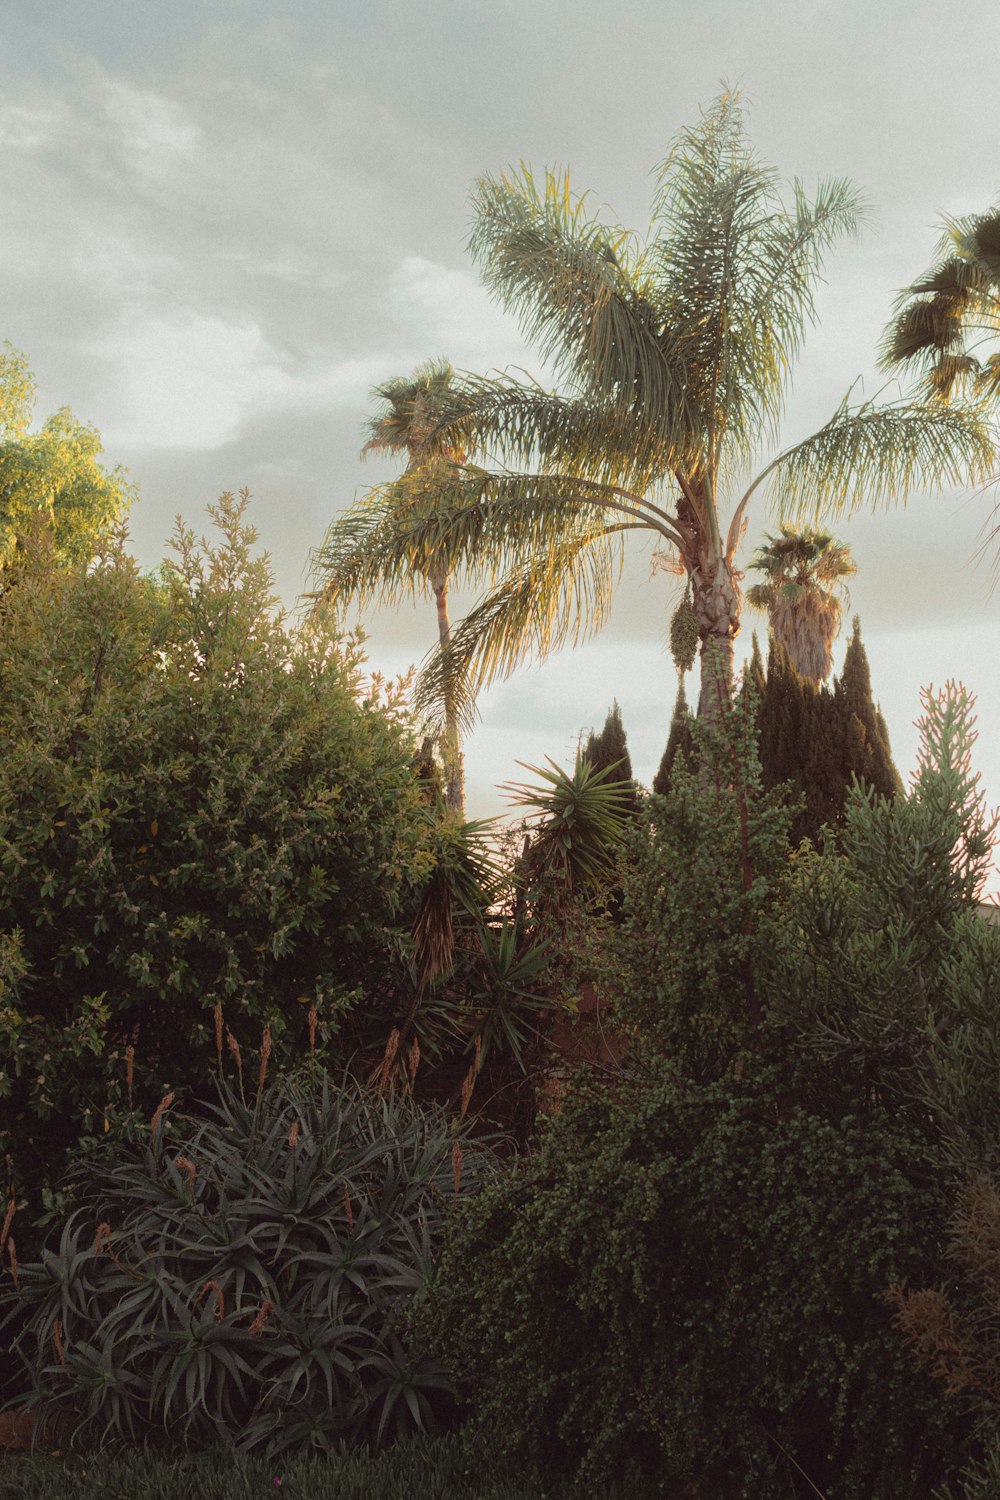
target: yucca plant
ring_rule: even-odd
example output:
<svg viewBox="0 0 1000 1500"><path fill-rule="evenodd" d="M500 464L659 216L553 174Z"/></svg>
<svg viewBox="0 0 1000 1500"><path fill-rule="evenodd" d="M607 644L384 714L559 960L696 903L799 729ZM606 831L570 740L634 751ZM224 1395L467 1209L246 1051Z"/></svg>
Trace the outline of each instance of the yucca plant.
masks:
<svg viewBox="0 0 1000 1500"><path fill-rule="evenodd" d="M143 1441L192 1452L220 1443L249 1451L329 1450L346 1439L380 1445L407 1433L433 1428L450 1383L445 1367L408 1346L397 1324L404 1306L421 1295L433 1276L437 1241L448 1201L474 1184L487 1156L464 1148L441 1111L419 1109L406 1097L376 1094L355 1083L334 1084L316 1071L261 1084L252 1100L223 1081L215 1103L198 1114L172 1116L166 1099L146 1132L102 1159L86 1159L69 1181L77 1205L38 1262L19 1266L0 1303L24 1377L11 1399L36 1408L36 1431L58 1430L69 1445L102 1448Z"/></svg>
<svg viewBox="0 0 1000 1500"><path fill-rule="evenodd" d="M525 820L530 839L524 856L525 876L530 884L555 883L566 895L594 893L612 873L616 854L628 826L635 791L630 780L613 780L616 764L598 769L578 752L572 773L548 759L548 768L517 763L540 779L540 784L508 783L503 786L514 806L528 810Z"/></svg>

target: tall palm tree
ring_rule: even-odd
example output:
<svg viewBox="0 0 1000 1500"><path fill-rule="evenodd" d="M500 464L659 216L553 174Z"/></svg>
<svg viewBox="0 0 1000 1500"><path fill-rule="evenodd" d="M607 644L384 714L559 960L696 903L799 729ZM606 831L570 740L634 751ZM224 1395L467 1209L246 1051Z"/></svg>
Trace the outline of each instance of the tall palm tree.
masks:
<svg viewBox="0 0 1000 1500"><path fill-rule="evenodd" d="M841 623L843 580L857 571L848 546L825 531L781 526L777 536L770 536L757 549L748 567L763 574L765 580L746 589L746 600L752 607L767 612L773 634L786 646L793 668L817 686L828 677L832 667L832 647Z"/></svg>
<svg viewBox="0 0 1000 1500"><path fill-rule="evenodd" d="M472 248L490 288L557 372L558 392L508 378L465 381L442 427L502 461L491 469L465 470L457 487L435 505L419 482L401 528L398 500L387 490L369 497L368 525L350 564L370 587L402 576L414 549L446 544L451 561L485 564L498 581L455 631L448 649L423 674L424 692L439 696L448 675L465 702L491 678L599 627L607 617L626 536L639 530L670 546L688 577L701 643L700 713L714 713L731 687L733 647L742 608L736 557L750 500L765 483L785 514L884 503L902 497L913 485L957 481L985 472L992 446L978 410L921 401L842 403L822 428L762 462L779 426L794 359L814 311L812 293L826 249L859 222L858 196L843 180L822 183L811 202L797 183L788 207L779 196L777 174L757 161L746 141L738 97L728 92L676 141L660 172L647 244L592 212L587 199L572 196L568 175L548 171L540 185L528 168L478 183Z"/></svg>
<svg viewBox="0 0 1000 1500"><path fill-rule="evenodd" d="M442 411L449 409L455 371L447 360L429 360L417 368L411 377L396 377L374 388L372 395L382 406L368 423L368 438L361 455L384 452L406 455L405 477L418 482L429 493L445 497L467 455L458 440L441 427ZM436 605L439 651L447 662L452 638L449 605L450 562L447 546L429 547L411 556L411 570L416 580L431 587ZM464 812L464 774L459 716L447 671L443 705L444 732L442 742L446 782L445 797L449 806ZM346 597L355 592L349 575L336 562L353 545L355 514L349 513L334 523L325 542L326 565L322 595L328 600ZM400 492L401 503L406 507L405 493Z"/></svg>
<svg viewBox="0 0 1000 1500"><path fill-rule="evenodd" d="M956 219L946 218L935 265L899 295L894 318L887 331L883 352L884 365L914 368L924 374L930 392L947 399L956 391L973 390L992 399L1000 394L1000 276L1000 209L992 209L987 214Z"/></svg>

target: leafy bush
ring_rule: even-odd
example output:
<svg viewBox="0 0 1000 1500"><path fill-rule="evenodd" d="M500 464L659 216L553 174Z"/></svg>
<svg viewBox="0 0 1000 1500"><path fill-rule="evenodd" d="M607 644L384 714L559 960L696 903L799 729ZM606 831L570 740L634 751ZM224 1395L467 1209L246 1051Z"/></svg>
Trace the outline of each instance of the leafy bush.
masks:
<svg viewBox="0 0 1000 1500"><path fill-rule="evenodd" d="M243 503L226 496L211 512L222 536L216 547L179 531L176 558L157 581L143 578L117 541L92 566L57 567L45 552L25 556L0 598L0 1045L0 1146L19 1196L29 1193L33 1209L79 1136L98 1137L134 1104L147 1114L164 1093L204 1079L213 1054L213 1009L224 1005L226 1023L246 1049L268 1023L278 1048L286 1034L295 1056L304 1054L307 1006L316 1005L321 1040L344 1034L353 1008L369 1028L392 1009L411 907L429 863L427 821L413 780L411 740L399 698L365 679L357 642L336 640L319 621L294 631L274 609L267 560L255 560ZM358 1041L349 1029L340 1044L346 1056Z"/></svg>
<svg viewBox="0 0 1000 1500"><path fill-rule="evenodd" d="M536 1154L465 1206L447 1243L428 1316L485 1439L553 1477L565 1472L595 1484L615 1474L641 1495L672 1494L691 1482L714 1500L784 1500L818 1489L832 1500L909 1500L947 1472L958 1434L927 1379L909 1366L883 1295L890 1282L934 1266L944 1218L940 1196L926 1183L921 1145L889 1119L827 1119L789 1106L774 1075L744 1076L700 1087L663 1063L647 1079L621 1080L613 1092L577 1084Z"/></svg>
<svg viewBox="0 0 1000 1500"><path fill-rule="evenodd" d="M270 1453L334 1446L341 1438L381 1443L434 1425L436 1405L448 1387L447 1371L406 1344L397 1327L401 1305L422 1297L434 1275L434 1257L445 1206L475 1183L486 1158L463 1147L439 1112L423 1112L405 1098L374 1095L356 1083L338 1088L313 1073L264 1085L251 1104L239 1090L222 1084L217 1103L196 1115L173 1116L164 1099L142 1139L85 1159L70 1179L75 1207L38 1262L20 1264L2 1299L22 1371L20 1385L37 1409L39 1430L55 1430L74 1446L96 1448L143 1440L190 1452L221 1443Z"/></svg>

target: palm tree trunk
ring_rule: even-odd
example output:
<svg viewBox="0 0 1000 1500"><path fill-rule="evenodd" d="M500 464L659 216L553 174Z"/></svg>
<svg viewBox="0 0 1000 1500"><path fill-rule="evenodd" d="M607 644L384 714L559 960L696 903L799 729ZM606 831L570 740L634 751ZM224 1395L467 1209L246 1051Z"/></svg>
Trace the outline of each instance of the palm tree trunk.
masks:
<svg viewBox="0 0 1000 1500"><path fill-rule="evenodd" d="M449 690L445 697L445 732L442 747L446 781L445 796L446 803L464 817L464 768L457 712L453 694ZM450 649L451 631L448 604L448 571L443 568L433 571L430 577L436 604L439 638L442 655L446 660Z"/></svg>
<svg viewBox="0 0 1000 1500"><path fill-rule="evenodd" d="M701 643L701 680L697 717L713 720L718 718L724 706L732 697L734 642L740 627L741 594L730 562L721 557L709 558L691 570L691 604L698 622Z"/></svg>

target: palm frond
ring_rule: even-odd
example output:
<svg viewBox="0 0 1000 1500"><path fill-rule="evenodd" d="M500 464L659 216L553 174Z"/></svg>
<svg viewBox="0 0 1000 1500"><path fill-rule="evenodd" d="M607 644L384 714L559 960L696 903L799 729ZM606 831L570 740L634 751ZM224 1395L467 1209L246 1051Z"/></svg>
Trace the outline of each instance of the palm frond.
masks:
<svg viewBox="0 0 1000 1500"><path fill-rule="evenodd" d="M984 411L980 406L906 401L878 406L868 403L853 408L845 401L824 427L774 460L751 487L770 474L773 500L784 512L805 518L825 512L847 512L905 499L914 488L979 482L989 474L994 458L994 447Z"/></svg>
<svg viewBox="0 0 1000 1500"><path fill-rule="evenodd" d="M452 434L440 430L439 413L453 402L454 369L448 360L441 359L425 361L410 377L395 377L375 387L371 392L372 400L381 403L381 408L367 423L368 438L361 451L363 458L374 452L406 453L409 462L420 463L439 456L457 457Z"/></svg>
<svg viewBox="0 0 1000 1500"><path fill-rule="evenodd" d="M610 613L614 587L622 558L620 527L598 527L557 538L525 564L512 570L465 618L454 632L447 653L438 648L433 652L418 676L415 699L419 711L439 717L444 703L454 704L466 731L474 721L476 697L483 686L509 675L530 658L539 661L568 643L575 644L602 629Z"/></svg>
<svg viewBox="0 0 1000 1500"><path fill-rule="evenodd" d="M641 494L671 471L675 455L655 429L614 403L550 392L528 378L518 381L506 375L492 378L464 376L451 407L442 408L441 427L444 434L458 435L479 450L493 449L507 465L554 468L565 474L583 474L600 483L627 486Z"/></svg>
<svg viewBox="0 0 1000 1500"><path fill-rule="evenodd" d="M572 195L568 173L546 172L540 188L529 168L523 164L518 172L480 179L473 201L477 217L469 248L481 266L487 286L518 319L526 336L535 343L544 359L582 391L643 418L675 452L689 454L690 425L685 372L663 340L661 314L647 294L647 276L633 236L591 214L587 198Z"/></svg>
<svg viewBox="0 0 1000 1500"><path fill-rule="evenodd" d="M656 297L663 310L666 333L684 367L705 438L714 450L708 460L716 465L725 433L741 459L750 455L762 437L775 431L783 410L792 362L814 313L813 292L826 250L842 235L857 231L862 207L856 191L845 179L822 182L812 203L796 182L793 208L786 210L779 195L777 174L757 161L745 140L739 96L727 92L695 127L682 132L661 171L655 210L658 231Z"/></svg>

